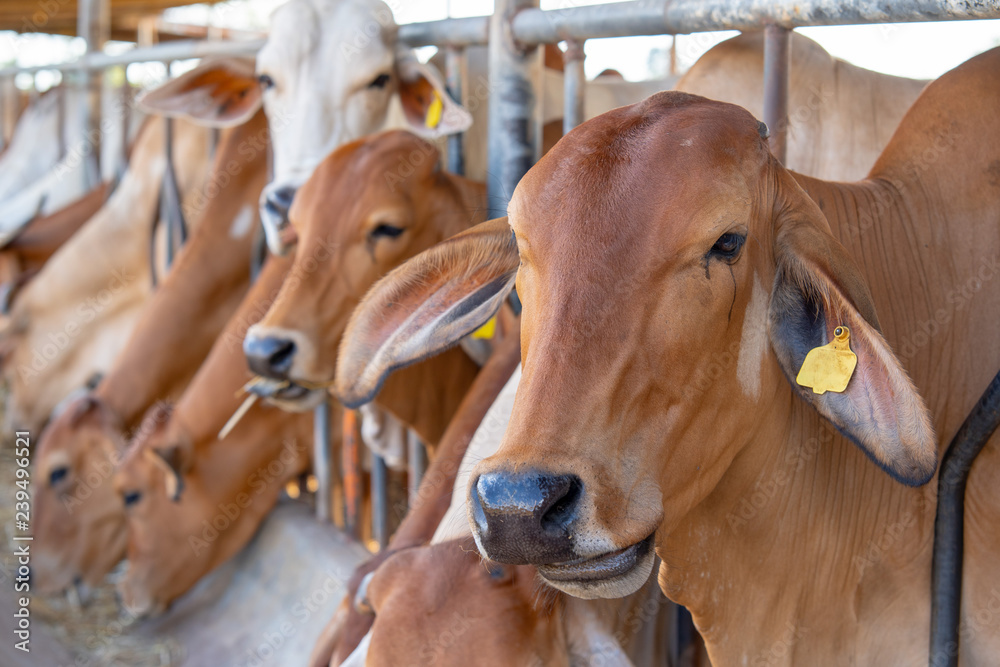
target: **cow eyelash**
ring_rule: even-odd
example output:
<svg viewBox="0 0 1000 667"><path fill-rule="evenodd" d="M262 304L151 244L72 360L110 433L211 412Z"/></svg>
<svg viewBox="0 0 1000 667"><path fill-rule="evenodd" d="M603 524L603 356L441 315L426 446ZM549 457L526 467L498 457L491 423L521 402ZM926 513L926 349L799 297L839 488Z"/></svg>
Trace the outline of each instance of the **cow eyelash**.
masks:
<svg viewBox="0 0 1000 667"><path fill-rule="evenodd" d="M49 476L49 485L54 487L66 478L68 474L68 468L60 466L50 471Z"/></svg>
<svg viewBox="0 0 1000 667"><path fill-rule="evenodd" d="M368 88L384 89L388 83L390 79L390 75L386 73L380 74L373 80L368 84Z"/></svg>
<svg viewBox="0 0 1000 667"><path fill-rule="evenodd" d="M402 235L405 229L386 223L380 223L369 232L369 237L374 240L381 237L388 238L396 238Z"/></svg>
<svg viewBox="0 0 1000 667"><path fill-rule="evenodd" d="M714 256L728 262L734 261L738 256L746 240L746 236L733 232L728 232L719 237L708 254Z"/></svg>
<svg viewBox="0 0 1000 667"><path fill-rule="evenodd" d="M265 90L271 89L275 86L275 82L271 76L267 74L260 74L257 78L259 85Z"/></svg>

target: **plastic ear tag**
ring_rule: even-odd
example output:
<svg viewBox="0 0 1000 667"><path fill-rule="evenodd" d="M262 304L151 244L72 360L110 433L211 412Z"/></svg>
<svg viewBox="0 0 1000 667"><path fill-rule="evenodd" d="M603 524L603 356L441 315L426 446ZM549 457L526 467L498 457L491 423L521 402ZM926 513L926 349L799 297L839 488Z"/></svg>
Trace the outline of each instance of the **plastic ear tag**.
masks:
<svg viewBox="0 0 1000 667"><path fill-rule="evenodd" d="M846 390L857 364L857 357L850 347L850 332L847 326L838 326L834 331L834 339L826 345L814 348L808 352L796 379L798 384L811 388L815 394L821 395L829 391L840 393Z"/></svg>
<svg viewBox="0 0 1000 667"><path fill-rule="evenodd" d="M440 124L443 113L443 102L439 93L437 90L432 90L433 99L428 107L425 119L425 125L429 128L435 128Z"/></svg>
<svg viewBox="0 0 1000 667"><path fill-rule="evenodd" d="M471 337L475 339L492 339L494 335L496 327L496 316L491 318L483 325L472 333Z"/></svg>

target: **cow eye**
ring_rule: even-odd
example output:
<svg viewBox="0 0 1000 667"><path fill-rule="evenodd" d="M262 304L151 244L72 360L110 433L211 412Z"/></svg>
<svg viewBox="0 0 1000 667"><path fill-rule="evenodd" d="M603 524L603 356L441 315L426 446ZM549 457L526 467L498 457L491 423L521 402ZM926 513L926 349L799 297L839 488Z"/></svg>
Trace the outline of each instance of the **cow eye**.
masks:
<svg viewBox="0 0 1000 667"><path fill-rule="evenodd" d="M49 485L54 487L66 478L69 471L67 466L59 466L51 470L49 474Z"/></svg>
<svg viewBox="0 0 1000 667"><path fill-rule="evenodd" d="M379 238L397 238L405 231L404 229L387 223L380 223L375 228L370 231L369 235L372 240L376 240Z"/></svg>
<svg viewBox="0 0 1000 667"><path fill-rule="evenodd" d="M390 75L386 73L380 74L374 79L369 83L368 88L380 89L384 89L388 83L390 79Z"/></svg>
<svg viewBox="0 0 1000 667"><path fill-rule="evenodd" d="M130 507L136 504L140 501L142 497L142 493L139 491L125 491L122 496L123 502L126 507Z"/></svg>
<svg viewBox="0 0 1000 667"><path fill-rule="evenodd" d="M745 241L745 236L734 232L731 232L721 235L712 248L710 254L718 257L726 261L732 261L736 259Z"/></svg>
<svg viewBox="0 0 1000 667"><path fill-rule="evenodd" d="M266 90L273 88L275 85L273 78L269 75L265 73L258 75L258 82L261 87Z"/></svg>

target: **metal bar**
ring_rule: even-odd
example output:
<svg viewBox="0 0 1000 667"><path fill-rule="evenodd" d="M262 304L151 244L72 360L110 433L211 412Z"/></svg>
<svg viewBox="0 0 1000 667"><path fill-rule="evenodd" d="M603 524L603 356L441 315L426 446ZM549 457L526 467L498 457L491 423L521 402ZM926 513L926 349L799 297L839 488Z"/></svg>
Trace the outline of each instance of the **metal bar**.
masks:
<svg viewBox="0 0 1000 667"><path fill-rule="evenodd" d="M486 45L488 41L489 25L490 17L486 16L479 17L457 18L426 22L399 25L399 40L411 46L425 46L429 45L446 46Z"/></svg>
<svg viewBox="0 0 1000 667"><path fill-rule="evenodd" d="M371 493L372 497L372 535L380 550L385 548L388 544L389 539L388 532L388 470L384 459L372 451Z"/></svg>
<svg viewBox="0 0 1000 667"><path fill-rule="evenodd" d="M90 71L83 71L76 74L73 83L82 93L83 102L74 112L78 115L70 125L69 146L84 146L100 136L99 126L100 110L99 77ZM77 36L84 40L87 55L100 53L110 34L110 0L79 0L77 6ZM99 150L84 151L86 188L94 187L100 180Z"/></svg>
<svg viewBox="0 0 1000 667"><path fill-rule="evenodd" d="M2 98L2 122L0 122L0 144L5 148L12 138L16 124L20 102L18 89L15 84L14 75L0 77L0 98Z"/></svg>
<svg viewBox="0 0 1000 667"><path fill-rule="evenodd" d="M344 502L345 524L347 532L357 538L360 538L361 494L360 458L360 441L357 412L353 410L345 409L343 417L342 458L342 473L344 489Z"/></svg>
<svg viewBox="0 0 1000 667"><path fill-rule="evenodd" d="M514 38L522 44L554 43L565 40L664 34L683 34L708 31L760 29L772 24L787 28L811 26L917 22L1000 18L1000 1L992 0L971 3L966 0L855 0L851 2L832 2L828 0L640 0L631 2L577 7L559 10L525 10L513 19L512 30Z"/></svg>
<svg viewBox="0 0 1000 667"><path fill-rule="evenodd" d="M790 42L788 28L770 25L765 28L764 63L764 96L763 111L764 121L770 131L769 146L773 155L782 163L786 163L787 142Z"/></svg>
<svg viewBox="0 0 1000 667"><path fill-rule="evenodd" d="M446 49L446 86L449 97L463 105L462 76L462 63L464 52L464 48L451 46ZM448 172L463 176L465 172L463 138L464 133L449 134L447 146L448 150Z"/></svg>
<svg viewBox="0 0 1000 667"><path fill-rule="evenodd" d="M507 204L518 182L534 163L535 155L532 127L535 98L532 83L531 65L538 65L537 58L532 58L535 48L523 49L513 41L510 30L510 22L518 12L537 6L539 0L497 0L491 21L488 60L491 94L489 98L488 143L489 169L488 187L489 217L494 218L506 215Z"/></svg>
<svg viewBox="0 0 1000 667"><path fill-rule="evenodd" d="M420 440L414 433L410 432L407 437L408 449L409 505L412 509L418 499L418 493L420 485L427 467L427 461L426 450L423 444Z"/></svg>
<svg viewBox="0 0 1000 667"><path fill-rule="evenodd" d="M585 87L584 52L584 43L570 39L567 43L567 49L563 55L564 63L564 97L563 134L565 134L584 121L584 91Z"/></svg>
<svg viewBox="0 0 1000 667"><path fill-rule="evenodd" d="M929 664L933 667L957 667L959 660L960 637L959 630L961 603L964 527L964 499L968 475L976 458L1000 424L1000 372L998 372L951 442L942 460L938 483L938 500L936 513L932 568L932 608Z"/></svg>
<svg viewBox="0 0 1000 667"><path fill-rule="evenodd" d="M313 470L317 481L316 500L316 518L322 522L332 522L332 490L331 486L333 462L331 448L332 433L331 414L332 410L329 400L323 400L314 410Z"/></svg>
<svg viewBox="0 0 1000 667"><path fill-rule="evenodd" d="M15 75L22 72L31 73L53 70L64 71L77 71L102 69L116 65L126 65L138 62L167 62L173 60L200 58L211 56L254 56L264 44L264 40L232 41L203 41L187 40L159 44L147 47L137 48L118 54L94 53L86 55L75 61L65 63L28 67L9 67L0 69L0 77Z"/></svg>

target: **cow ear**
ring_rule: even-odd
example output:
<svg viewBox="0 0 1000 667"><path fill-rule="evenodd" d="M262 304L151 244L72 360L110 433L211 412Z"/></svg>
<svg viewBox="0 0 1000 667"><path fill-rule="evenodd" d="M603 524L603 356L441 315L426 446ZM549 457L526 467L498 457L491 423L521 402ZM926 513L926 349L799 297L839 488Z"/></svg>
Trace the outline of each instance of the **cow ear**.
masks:
<svg viewBox="0 0 1000 667"><path fill-rule="evenodd" d="M400 53L397 57L398 90L404 115L411 130L423 137L433 139L461 132L468 130L472 123L472 115L449 96L438 72L431 65L420 63L411 51Z"/></svg>
<svg viewBox="0 0 1000 667"><path fill-rule="evenodd" d="M776 225L775 247L776 271L768 317L769 336L781 368L795 390L890 475L902 483L915 486L929 482L937 467L936 443L927 407L881 333L870 292L859 270L844 248L818 221L825 222L818 210L806 215L787 214ZM816 394L813 389L799 385L795 380L810 350L830 343L838 326L848 326L851 350L857 355L857 364L845 391Z"/></svg>
<svg viewBox="0 0 1000 667"><path fill-rule="evenodd" d="M345 333L339 354L334 391L346 406L353 408L372 400L390 372L447 349L486 323L500 308L513 286L519 264L516 243L506 217L485 222L447 240L414 257L382 278L364 298L354 311Z"/></svg>
<svg viewBox="0 0 1000 667"><path fill-rule="evenodd" d="M186 119L203 126L223 128L237 126L249 120L262 105L262 91L254 71L254 64L251 60L236 58L221 58L204 62L192 70L155 88L144 92L138 99L139 107L147 112L174 118Z"/></svg>

